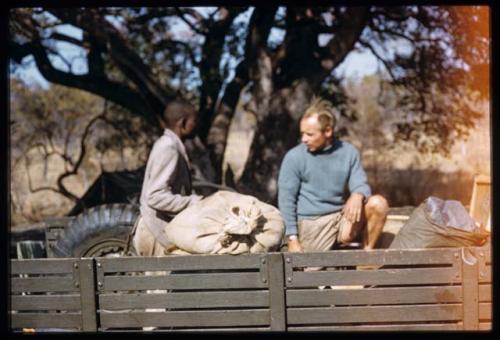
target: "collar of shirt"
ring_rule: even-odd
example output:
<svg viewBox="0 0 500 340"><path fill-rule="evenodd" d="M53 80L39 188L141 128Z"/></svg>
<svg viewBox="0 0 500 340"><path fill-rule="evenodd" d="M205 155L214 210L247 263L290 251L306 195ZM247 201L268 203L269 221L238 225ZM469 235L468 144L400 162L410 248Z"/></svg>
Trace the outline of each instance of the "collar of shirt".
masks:
<svg viewBox="0 0 500 340"><path fill-rule="evenodd" d="M187 163L189 168L189 158L186 151L184 144L177 134L170 129L166 128L164 130L164 135L174 140L177 146L179 151L180 151Z"/></svg>
<svg viewBox="0 0 500 340"><path fill-rule="evenodd" d="M331 144L328 145L321 149L311 153L315 155L323 154L327 154L331 153L337 149L340 145L340 141L336 140L333 140Z"/></svg>

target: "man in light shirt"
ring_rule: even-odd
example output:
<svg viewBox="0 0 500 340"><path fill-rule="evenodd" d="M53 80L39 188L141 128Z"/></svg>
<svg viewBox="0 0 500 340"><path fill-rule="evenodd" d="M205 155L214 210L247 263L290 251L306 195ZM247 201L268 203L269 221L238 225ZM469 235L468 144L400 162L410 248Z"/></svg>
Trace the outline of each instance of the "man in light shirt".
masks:
<svg viewBox="0 0 500 340"><path fill-rule="evenodd" d="M192 185L189 161L183 141L187 138L194 137L197 121L197 116L195 108L187 102L182 100L174 100L166 106L163 116L164 133L154 144L148 159L140 199L140 216L137 222L133 242L134 247L138 255L145 256L156 256L165 255L172 245L165 235L164 230L169 221L178 213L189 206L201 200L201 196L192 194Z"/></svg>
<svg viewBox="0 0 500 340"><path fill-rule="evenodd" d="M288 252L328 251L336 244L345 244L360 240L365 250L373 249L381 233L388 211L387 201L381 195L372 195L365 172L362 166L358 150L352 144L333 138L336 121L331 103L320 98L315 98L300 120L301 143L287 152L281 165L278 182L278 205L285 221Z"/></svg>

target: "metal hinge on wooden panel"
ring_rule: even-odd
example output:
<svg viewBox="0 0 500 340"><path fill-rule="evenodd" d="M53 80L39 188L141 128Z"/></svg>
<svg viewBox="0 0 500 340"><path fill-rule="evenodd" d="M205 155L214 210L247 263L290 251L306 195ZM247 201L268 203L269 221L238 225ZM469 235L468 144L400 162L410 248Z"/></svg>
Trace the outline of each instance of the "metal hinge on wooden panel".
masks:
<svg viewBox="0 0 500 340"><path fill-rule="evenodd" d="M287 255L284 256L285 262L285 286L288 284L292 283L293 279L293 262L291 256Z"/></svg>
<svg viewBox="0 0 500 340"><path fill-rule="evenodd" d="M75 290L80 288L80 281L79 260L75 260L73 263L72 270L72 276L73 280L72 280Z"/></svg>
<svg viewBox="0 0 500 340"><path fill-rule="evenodd" d="M461 280L462 274L462 261L460 252L457 249L457 251L453 253L453 260L452 264L455 274L455 279L460 280Z"/></svg>
<svg viewBox="0 0 500 340"><path fill-rule="evenodd" d="M268 283L268 262L267 255L262 255L260 258L260 277L262 282L264 283Z"/></svg>
<svg viewBox="0 0 500 340"><path fill-rule="evenodd" d="M101 261L97 259L96 262L96 271L97 285L97 289L100 291L102 291L104 287L104 269Z"/></svg>
<svg viewBox="0 0 500 340"><path fill-rule="evenodd" d="M468 265L474 265L478 260L474 249L469 247L462 247L461 250L461 257L462 261L466 263Z"/></svg>
<svg viewBox="0 0 500 340"><path fill-rule="evenodd" d="M460 251L460 255L459 257L463 265L473 266L474 265L478 262L478 255L474 249L470 247L462 247ZM457 278L460 278L462 281L462 271L458 271Z"/></svg>
<svg viewBox="0 0 500 340"><path fill-rule="evenodd" d="M476 253L479 260L479 276L480 280L484 280L488 273L489 268L488 268L486 264L487 262L487 258L489 258L489 253L487 253L491 250L489 248L485 248L479 249L476 248Z"/></svg>

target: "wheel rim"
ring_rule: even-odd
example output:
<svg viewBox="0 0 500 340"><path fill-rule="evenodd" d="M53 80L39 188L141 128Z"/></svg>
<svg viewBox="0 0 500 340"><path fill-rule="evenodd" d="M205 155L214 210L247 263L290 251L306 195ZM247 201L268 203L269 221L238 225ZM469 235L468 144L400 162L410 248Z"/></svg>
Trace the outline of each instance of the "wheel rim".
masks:
<svg viewBox="0 0 500 340"><path fill-rule="evenodd" d="M123 256L126 244L123 240L115 239L108 239L93 245L92 247L85 251L82 257L116 257Z"/></svg>

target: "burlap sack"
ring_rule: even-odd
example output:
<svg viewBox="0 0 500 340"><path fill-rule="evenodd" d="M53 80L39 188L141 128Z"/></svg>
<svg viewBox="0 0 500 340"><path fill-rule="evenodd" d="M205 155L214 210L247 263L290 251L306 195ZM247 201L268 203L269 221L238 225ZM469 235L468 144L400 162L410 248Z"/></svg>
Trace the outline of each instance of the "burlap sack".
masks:
<svg viewBox="0 0 500 340"><path fill-rule="evenodd" d="M489 234L483 227L477 225L466 209L459 201L451 200L443 200L436 197L430 196L414 210L410 217L391 243L389 249L406 249L429 248L481 246L487 241Z"/></svg>
<svg viewBox="0 0 500 340"><path fill-rule="evenodd" d="M277 250L284 235L284 222L278 209L260 201L254 197L227 191L219 191L182 211L171 221L165 229L165 233L168 239L180 249L192 254L228 254L259 253Z"/></svg>

